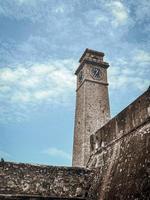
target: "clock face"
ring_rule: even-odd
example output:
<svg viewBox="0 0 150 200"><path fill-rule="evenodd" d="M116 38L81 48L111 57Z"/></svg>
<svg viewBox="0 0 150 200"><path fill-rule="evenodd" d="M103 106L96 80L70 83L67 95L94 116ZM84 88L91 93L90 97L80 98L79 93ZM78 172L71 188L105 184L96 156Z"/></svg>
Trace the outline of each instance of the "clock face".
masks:
<svg viewBox="0 0 150 200"><path fill-rule="evenodd" d="M83 78L83 71L80 71L78 78L79 78L79 82L82 82Z"/></svg>
<svg viewBox="0 0 150 200"><path fill-rule="evenodd" d="M91 76L92 74L93 78L98 79L100 79L101 73L100 69L97 67L92 67L91 72Z"/></svg>

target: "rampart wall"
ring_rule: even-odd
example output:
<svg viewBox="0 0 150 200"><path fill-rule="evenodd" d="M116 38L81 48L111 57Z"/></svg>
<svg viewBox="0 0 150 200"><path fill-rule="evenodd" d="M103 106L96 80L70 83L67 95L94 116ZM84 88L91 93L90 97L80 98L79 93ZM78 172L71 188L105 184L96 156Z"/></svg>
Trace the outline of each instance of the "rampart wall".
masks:
<svg viewBox="0 0 150 200"><path fill-rule="evenodd" d="M120 113L99 130L95 134L91 136L91 156L89 161L87 167L92 168L96 168L96 172L94 177L93 182L89 191L89 199L102 200L117 200L117 199L121 200L150 199L150 91L148 90Z"/></svg>

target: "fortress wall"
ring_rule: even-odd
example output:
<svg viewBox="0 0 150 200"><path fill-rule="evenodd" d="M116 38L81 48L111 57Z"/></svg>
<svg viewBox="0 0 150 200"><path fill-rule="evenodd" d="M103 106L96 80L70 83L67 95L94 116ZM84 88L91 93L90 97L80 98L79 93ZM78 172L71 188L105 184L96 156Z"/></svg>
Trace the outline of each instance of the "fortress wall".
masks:
<svg viewBox="0 0 150 200"><path fill-rule="evenodd" d="M118 200L146 199L150 199L150 91L146 91L145 93L138 98L131 104L99 130L91 137L91 155L90 159L88 163L88 167L91 168L96 167L96 172L93 181L89 190L89 199L96 200L113 200L120 199Z"/></svg>
<svg viewBox="0 0 150 200"><path fill-rule="evenodd" d="M91 153L92 155L99 151L104 147L106 147L115 141L116 141L120 138L131 132L139 126L143 124L150 116L150 91L146 91L145 93L138 98L131 104L122 111L116 116L113 118L93 135L91 137Z"/></svg>
<svg viewBox="0 0 150 200"><path fill-rule="evenodd" d="M90 178L91 172L92 171L81 168L61 167L44 166L37 165L23 164L19 163L19 164L8 162L0 162L0 199L6 197L4 198L11 196L14 200L13 196L19 196L26 197L30 196L41 197L46 197L68 198L83 199L86 195L88 188L88 182Z"/></svg>

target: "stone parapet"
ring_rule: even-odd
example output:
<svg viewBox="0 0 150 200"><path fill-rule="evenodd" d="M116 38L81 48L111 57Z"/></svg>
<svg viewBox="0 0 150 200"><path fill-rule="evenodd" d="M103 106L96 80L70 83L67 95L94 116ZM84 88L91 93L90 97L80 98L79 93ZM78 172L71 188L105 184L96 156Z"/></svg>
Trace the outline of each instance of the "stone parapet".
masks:
<svg viewBox="0 0 150 200"><path fill-rule="evenodd" d="M145 92L139 97L122 111L96 132L95 134L91 135L90 141L91 147L91 156L97 152L103 151L102 150L115 142L133 131L145 123L150 119L150 89Z"/></svg>
<svg viewBox="0 0 150 200"><path fill-rule="evenodd" d="M62 198L71 199L84 199L87 194L88 186L92 172L89 170L83 168L61 167L56 167L40 165L35 165L19 163L20 164L9 162L0 162L0 197L4 199L4 197L11 198L15 199L16 198L34 197L38 199L38 197L49 198L53 198L53 199L57 198L64 199Z"/></svg>

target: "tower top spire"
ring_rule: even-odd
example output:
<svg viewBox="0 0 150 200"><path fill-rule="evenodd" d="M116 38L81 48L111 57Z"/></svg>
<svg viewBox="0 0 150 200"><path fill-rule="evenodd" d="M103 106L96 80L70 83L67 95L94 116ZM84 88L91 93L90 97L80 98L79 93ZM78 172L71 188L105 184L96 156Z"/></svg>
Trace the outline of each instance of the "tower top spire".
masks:
<svg viewBox="0 0 150 200"><path fill-rule="evenodd" d="M110 67L109 66L109 64L108 63L103 61L103 58L105 54L102 52L97 51L90 49L86 48L84 52L79 61L80 63L80 64L76 71L75 72L76 76L78 73L82 68L85 62L86 63L91 64L99 66L106 68Z"/></svg>
<svg viewBox="0 0 150 200"><path fill-rule="evenodd" d="M84 52L79 61L81 63L85 58L89 58L89 57L97 59L100 58L103 60L104 54L105 53L101 52L87 48L86 48Z"/></svg>

